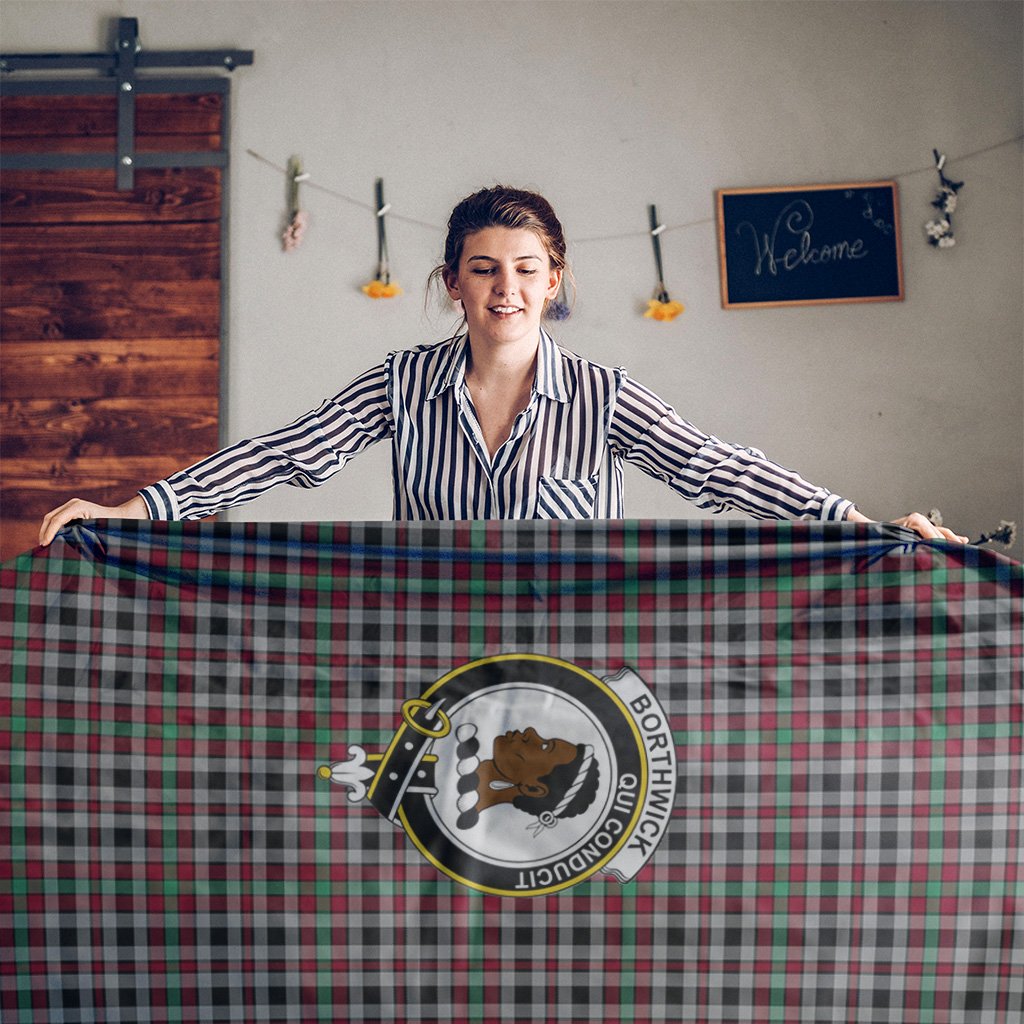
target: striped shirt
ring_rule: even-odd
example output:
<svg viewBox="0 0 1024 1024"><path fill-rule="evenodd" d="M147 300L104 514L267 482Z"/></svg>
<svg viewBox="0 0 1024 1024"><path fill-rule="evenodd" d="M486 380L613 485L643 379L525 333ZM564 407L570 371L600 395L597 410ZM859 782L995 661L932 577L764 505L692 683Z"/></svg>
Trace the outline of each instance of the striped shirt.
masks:
<svg viewBox="0 0 1024 1024"><path fill-rule="evenodd" d="M465 336L392 354L320 406L282 429L237 443L141 491L153 519L197 519L250 500L282 482L301 487L319 486L371 443L391 439L395 518L399 520L556 518L561 519L621 518L623 514L622 461L633 463L702 508L714 511L735 509L757 518L843 519L854 505L771 461L757 449L733 445L701 432L645 387L629 379L623 369L603 367L560 348L542 330L534 384L527 407L517 417L507 439L491 458L465 381L469 340Z"/></svg>

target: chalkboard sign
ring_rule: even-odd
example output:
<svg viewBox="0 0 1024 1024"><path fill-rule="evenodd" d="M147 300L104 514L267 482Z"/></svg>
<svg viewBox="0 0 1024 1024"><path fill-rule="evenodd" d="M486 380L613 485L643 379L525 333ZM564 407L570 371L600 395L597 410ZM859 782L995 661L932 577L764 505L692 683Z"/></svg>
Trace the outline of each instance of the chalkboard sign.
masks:
<svg viewBox="0 0 1024 1024"><path fill-rule="evenodd" d="M728 308L900 300L904 298L897 185L893 180L832 185L719 190L717 194L719 242L723 307Z"/></svg>

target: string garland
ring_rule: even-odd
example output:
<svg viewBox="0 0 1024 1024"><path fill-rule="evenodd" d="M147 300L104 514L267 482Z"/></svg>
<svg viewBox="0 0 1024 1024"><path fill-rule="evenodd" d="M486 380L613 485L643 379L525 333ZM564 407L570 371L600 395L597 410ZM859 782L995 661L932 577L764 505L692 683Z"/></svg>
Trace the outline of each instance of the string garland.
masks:
<svg viewBox="0 0 1024 1024"><path fill-rule="evenodd" d="M287 167L282 167L252 149L246 149L248 155L287 177L289 220L282 238L284 252L293 252L300 244L309 222L308 213L299 206L299 182L312 189L373 214L377 224L378 258L376 276L360 290L371 299L391 298L401 294L403 290L391 280L385 229L385 215L390 214L396 221L427 229L438 235L445 230L439 225L393 212L383 198L383 181L379 177L375 183L375 204L371 206L338 189L320 184L303 168L300 158L292 156ZM662 234L715 223L714 215L672 225L659 222L655 205L648 205L650 227L646 234L652 244L657 274L657 282L644 317L657 322L671 322L684 312L684 304L670 299L665 283L660 238ZM947 157L933 149L934 164L905 171L891 177L901 179L937 169L940 180L939 192L932 204L939 212L939 218L924 225L929 244L946 249L955 244L952 227L952 212L956 207L957 193L964 184L947 178L943 173ZM643 235L639 232L626 232L617 234L575 237L574 245L635 239ZM547 305L549 319L562 320L569 318L570 306L562 289L555 300ZM1020 141L1024 135L1018 135L962 155L958 160L966 160Z"/></svg>
<svg viewBox="0 0 1024 1024"><path fill-rule="evenodd" d="M308 174L303 179L304 186L376 215L378 210L372 204L361 201L337 189L321 184ZM573 245L623 240L650 237L650 230L601 235L573 237ZM998 142L949 159L957 161L964 161L1024 140L1024 135L1017 135ZM389 210L388 216L394 221L424 228L436 233L441 233L445 230L443 226L408 216ZM663 234L715 223L715 216L709 216L683 222L661 226ZM899 180L923 173L934 173L937 165L933 162L889 177ZM247 154L281 174L288 174L288 168L281 166L252 149L246 149Z"/></svg>

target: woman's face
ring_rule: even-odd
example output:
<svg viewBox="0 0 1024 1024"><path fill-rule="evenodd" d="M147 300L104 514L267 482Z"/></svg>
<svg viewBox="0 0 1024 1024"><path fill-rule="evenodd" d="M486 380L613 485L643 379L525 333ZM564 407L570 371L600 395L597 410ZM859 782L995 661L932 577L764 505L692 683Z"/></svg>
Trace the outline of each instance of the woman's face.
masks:
<svg viewBox="0 0 1024 1024"><path fill-rule="evenodd" d="M526 340L531 344L536 344L545 303L557 295L562 273L552 268L547 251L540 237L532 230L491 227L468 235L464 242L457 275L446 280L449 295L464 308L471 339L476 343L507 345Z"/></svg>
<svg viewBox="0 0 1024 1024"><path fill-rule="evenodd" d="M576 745L560 738L546 739L542 737L531 727L523 731L511 731L493 740L493 764L506 779L517 784L521 790L532 796L545 796L548 788L539 781L557 766L571 762L577 755Z"/></svg>

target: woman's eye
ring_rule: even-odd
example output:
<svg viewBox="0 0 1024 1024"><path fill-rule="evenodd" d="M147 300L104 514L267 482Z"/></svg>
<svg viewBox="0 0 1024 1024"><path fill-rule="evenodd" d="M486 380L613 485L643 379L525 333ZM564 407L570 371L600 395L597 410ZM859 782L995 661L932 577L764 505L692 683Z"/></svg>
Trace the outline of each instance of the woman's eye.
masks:
<svg viewBox="0 0 1024 1024"><path fill-rule="evenodd" d="M471 271L474 275L481 276L492 276L497 272L497 268L493 267L484 267L476 266ZM537 268L523 267L516 269L520 275L529 276L537 275L538 271Z"/></svg>
<svg viewBox="0 0 1024 1024"><path fill-rule="evenodd" d="M550 741L545 741L541 746L541 750L545 752L550 749Z"/></svg>

